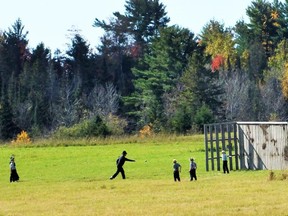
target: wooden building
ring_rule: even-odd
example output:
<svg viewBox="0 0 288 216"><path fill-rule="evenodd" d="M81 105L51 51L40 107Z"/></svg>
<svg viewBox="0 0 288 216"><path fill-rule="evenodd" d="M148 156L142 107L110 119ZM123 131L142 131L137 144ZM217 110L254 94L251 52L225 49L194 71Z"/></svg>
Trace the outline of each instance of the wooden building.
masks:
<svg viewBox="0 0 288 216"><path fill-rule="evenodd" d="M222 167L221 155L221 151L226 150L228 157L228 165L230 170L246 169L257 170L267 169L270 170L282 170L288 168L288 122L230 122L226 123L208 124L204 125L206 161L206 171L212 170L216 170L220 171Z"/></svg>

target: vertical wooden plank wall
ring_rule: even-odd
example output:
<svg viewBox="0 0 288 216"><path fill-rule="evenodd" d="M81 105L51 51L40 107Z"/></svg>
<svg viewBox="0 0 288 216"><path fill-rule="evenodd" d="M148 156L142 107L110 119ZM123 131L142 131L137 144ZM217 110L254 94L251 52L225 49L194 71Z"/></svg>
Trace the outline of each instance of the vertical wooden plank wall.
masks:
<svg viewBox="0 0 288 216"><path fill-rule="evenodd" d="M287 122L237 122L238 129L239 143L239 147L241 159L241 169L264 170L262 169L275 170L282 170L288 168L288 162L285 157L285 147L286 149L288 144L287 137L288 135Z"/></svg>
<svg viewBox="0 0 288 216"><path fill-rule="evenodd" d="M238 146L237 141L237 133L235 123L219 123L217 124L208 124L204 125L205 150L206 156L206 171L209 171L211 163L211 170L215 170L215 166L218 171L220 171L222 166L221 167L222 162L221 158L222 154L221 151L225 150L229 156L229 167L231 170L234 169L233 165L235 162L235 168L239 170L238 159L239 157L237 148ZM215 164L216 161L216 166Z"/></svg>

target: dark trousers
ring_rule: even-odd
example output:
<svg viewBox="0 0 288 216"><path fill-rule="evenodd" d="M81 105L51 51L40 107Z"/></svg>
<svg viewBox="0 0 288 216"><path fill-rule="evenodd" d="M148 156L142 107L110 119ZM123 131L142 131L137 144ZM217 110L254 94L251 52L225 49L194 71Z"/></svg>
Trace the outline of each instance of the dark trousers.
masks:
<svg viewBox="0 0 288 216"><path fill-rule="evenodd" d="M180 181L180 175L179 171L174 171L173 175L174 173L174 181L178 181L176 180Z"/></svg>
<svg viewBox="0 0 288 216"><path fill-rule="evenodd" d="M121 174L123 179L127 178L125 177L125 173L123 167L117 167L117 171L115 173L111 178L114 179L120 172Z"/></svg>
<svg viewBox="0 0 288 216"><path fill-rule="evenodd" d="M16 170L15 168L15 170L11 170L10 177L10 182L14 182L19 180L19 176Z"/></svg>
<svg viewBox="0 0 288 216"><path fill-rule="evenodd" d="M188 172L190 172L190 181L193 181L193 177L196 181L197 180L196 171L196 169L192 169Z"/></svg>
<svg viewBox="0 0 288 216"><path fill-rule="evenodd" d="M228 161L223 161L223 172L226 173L226 170L228 174L229 172L228 165Z"/></svg>

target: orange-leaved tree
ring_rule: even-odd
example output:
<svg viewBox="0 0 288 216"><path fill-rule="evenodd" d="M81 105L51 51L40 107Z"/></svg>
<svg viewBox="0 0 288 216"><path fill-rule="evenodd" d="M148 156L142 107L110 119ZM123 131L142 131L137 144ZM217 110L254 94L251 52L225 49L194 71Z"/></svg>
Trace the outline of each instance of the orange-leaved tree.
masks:
<svg viewBox="0 0 288 216"><path fill-rule="evenodd" d="M211 68L212 72L214 72L218 70L222 67L224 66L225 62L225 58L221 55L217 55L212 59Z"/></svg>
<svg viewBox="0 0 288 216"><path fill-rule="evenodd" d="M228 69L231 65L235 65L236 61L236 54L235 43L233 39L233 35L230 29L224 29L224 25L219 23L219 22L212 20L203 28L201 36L202 39L201 42L205 47L205 54L212 57L212 63L211 67L212 71L219 70L221 65L223 70Z"/></svg>

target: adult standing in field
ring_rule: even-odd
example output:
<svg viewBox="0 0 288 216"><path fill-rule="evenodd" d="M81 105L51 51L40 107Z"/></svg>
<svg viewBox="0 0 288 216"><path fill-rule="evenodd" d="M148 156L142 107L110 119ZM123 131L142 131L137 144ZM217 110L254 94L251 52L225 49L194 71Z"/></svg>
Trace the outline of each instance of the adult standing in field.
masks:
<svg viewBox="0 0 288 216"><path fill-rule="evenodd" d="M10 168L10 183L13 182L17 181L19 180L19 176L16 169L15 157L12 155L10 158L10 164L9 162Z"/></svg>
<svg viewBox="0 0 288 216"><path fill-rule="evenodd" d="M114 179L120 172L122 176L122 179L125 179L126 178L124 168L123 170L123 166L125 162L126 161L135 162L135 160L126 158L127 153L125 150L121 153L123 154L116 160L117 170L110 178L110 180Z"/></svg>
<svg viewBox="0 0 288 216"><path fill-rule="evenodd" d="M193 181L193 179L197 180L197 179L196 173L197 165L192 157L191 159L190 157L190 171L189 169L190 177L190 181Z"/></svg>
<svg viewBox="0 0 288 216"><path fill-rule="evenodd" d="M229 174L228 164L226 152L223 150L222 151L222 155L223 169L224 174L227 172Z"/></svg>
<svg viewBox="0 0 288 216"><path fill-rule="evenodd" d="M174 180L176 183L177 179L180 183L180 178L181 166L178 162L177 164L177 160L175 158L173 161L173 172Z"/></svg>

